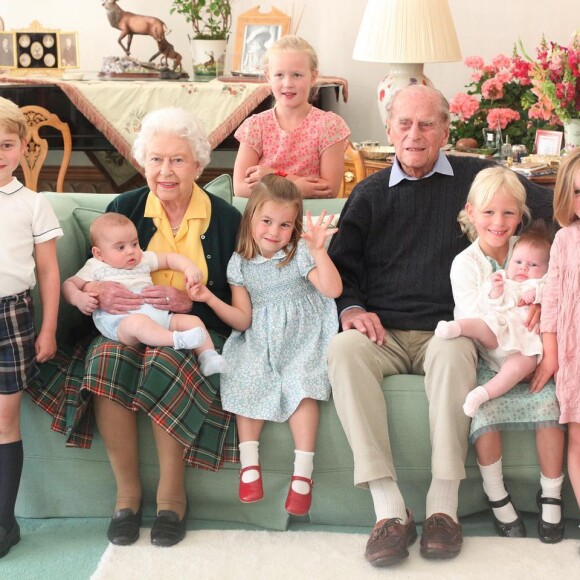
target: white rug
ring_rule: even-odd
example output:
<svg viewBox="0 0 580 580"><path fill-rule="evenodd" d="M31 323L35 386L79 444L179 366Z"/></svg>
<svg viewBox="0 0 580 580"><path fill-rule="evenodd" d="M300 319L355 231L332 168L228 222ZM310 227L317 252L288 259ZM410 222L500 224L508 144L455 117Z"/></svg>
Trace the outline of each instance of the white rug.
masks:
<svg viewBox="0 0 580 580"><path fill-rule="evenodd" d="M215 530L189 531L184 541L174 547L166 549L152 547L149 541L149 529L142 529L140 538L136 544L128 547L109 546L90 580L178 580L183 579L216 580L292 580L297 579L336 580L357 580L385 578L421 580L453 579L470 580L500 580L521 577L527 580L538 580L578 578L580 574L579 540L566 540L556 545L546 545L535 539L519 539L467 537L460 555L453 560L443 561L424 560L419 554L419 540L410 548L410 557L399 565L386 569L373 569L363 558L367 536L360 534L347 534L323 532L271 532L263 531Z"/></svg>

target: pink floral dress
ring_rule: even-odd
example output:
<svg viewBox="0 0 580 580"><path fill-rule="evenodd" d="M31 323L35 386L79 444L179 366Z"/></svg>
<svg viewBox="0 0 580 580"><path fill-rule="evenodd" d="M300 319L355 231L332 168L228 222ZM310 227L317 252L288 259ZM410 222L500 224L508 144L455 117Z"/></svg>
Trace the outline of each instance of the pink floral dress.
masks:
<svg viewBox="0 0 580 580"><path fill-rule="evenodd" d="M246 144L256 151L259 156L259 164L294 175L303 176L320 176L320 155L329 147L340 141L346 141L351 132L343 119L333 112L327 112L313 107L297 128L287 132L280 127L273 109L251 116L237 129L234 135L238 141Z"/></svg>

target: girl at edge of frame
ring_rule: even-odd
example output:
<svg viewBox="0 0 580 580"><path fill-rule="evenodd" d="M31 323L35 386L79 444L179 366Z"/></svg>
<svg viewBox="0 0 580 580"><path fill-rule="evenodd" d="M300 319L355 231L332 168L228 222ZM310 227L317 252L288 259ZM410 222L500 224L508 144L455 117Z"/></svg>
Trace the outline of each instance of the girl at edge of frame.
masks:
<svg viewBox="0 0 580 580"><path fill-rule="evenodd" d="M225 322L234 329L223 348L223 354L232 372L222 376L221 391L223 408L237 415L241 467L239 486L239 499L245 503L257 502L264 497L259 454L259 437L265 421L288 422L295 442L295 463L285 507L292 515L305 515L310 510L313 483L311 479L319 417L318 400L329 400L330 388L327 374L326 353L331 339L338 329L338 319L334 299L343 291L340 275L327 254L324 242L338 230L330 226L334 216L323 212L314 224L309 212L306 216L307 231L302 234L302 198L294 183L280 176L266 175L253 191L242 218L236 251L229 262L227 272L232 294L232 306L220 300L203 285L196 284L189 287L191 300L205 302Z"/></svg>

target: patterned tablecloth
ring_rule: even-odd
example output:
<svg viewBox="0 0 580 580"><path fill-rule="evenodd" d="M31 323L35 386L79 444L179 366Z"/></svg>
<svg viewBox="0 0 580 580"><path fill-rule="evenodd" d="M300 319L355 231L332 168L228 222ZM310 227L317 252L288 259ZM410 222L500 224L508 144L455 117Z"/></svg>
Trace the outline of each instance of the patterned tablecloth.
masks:
<svg viewBox="0 0 580 580"><path fill-rule="evenodd" d="M206 83L179 81L133 80L106 80L66 81L51 77L10 77L0 76L0 83L49 84L59 86L75 106L110 142L136 169L141 169L131 156L131 148L143 118L147 113L158 108L170 106L179 106L194 112L203 120L212 149L221 143L263 101L272 93L268 84L257 82L223 82L216 80ZM318 78L318 84L333 84L343 89L343 99L347 99L347 85L345 80L332 77Z"/></svg>

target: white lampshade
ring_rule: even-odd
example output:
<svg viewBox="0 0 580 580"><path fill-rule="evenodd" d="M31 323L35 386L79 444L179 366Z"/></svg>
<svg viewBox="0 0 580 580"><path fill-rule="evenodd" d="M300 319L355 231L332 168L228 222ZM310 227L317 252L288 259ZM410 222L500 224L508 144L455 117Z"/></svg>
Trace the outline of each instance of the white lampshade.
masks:
<svg viewBox="0 0 580 580"><path fill-rule="evenodd" d="M391 70L379 87L379 108L384 124L386 119L385 107L393 91L407 84L417 83L433 85L423 74L423 62L446 62L462 60L461 53L453 21L447 0L368 0L353 52L353 59L362 61L390 63L397 66Z"/></svg>

